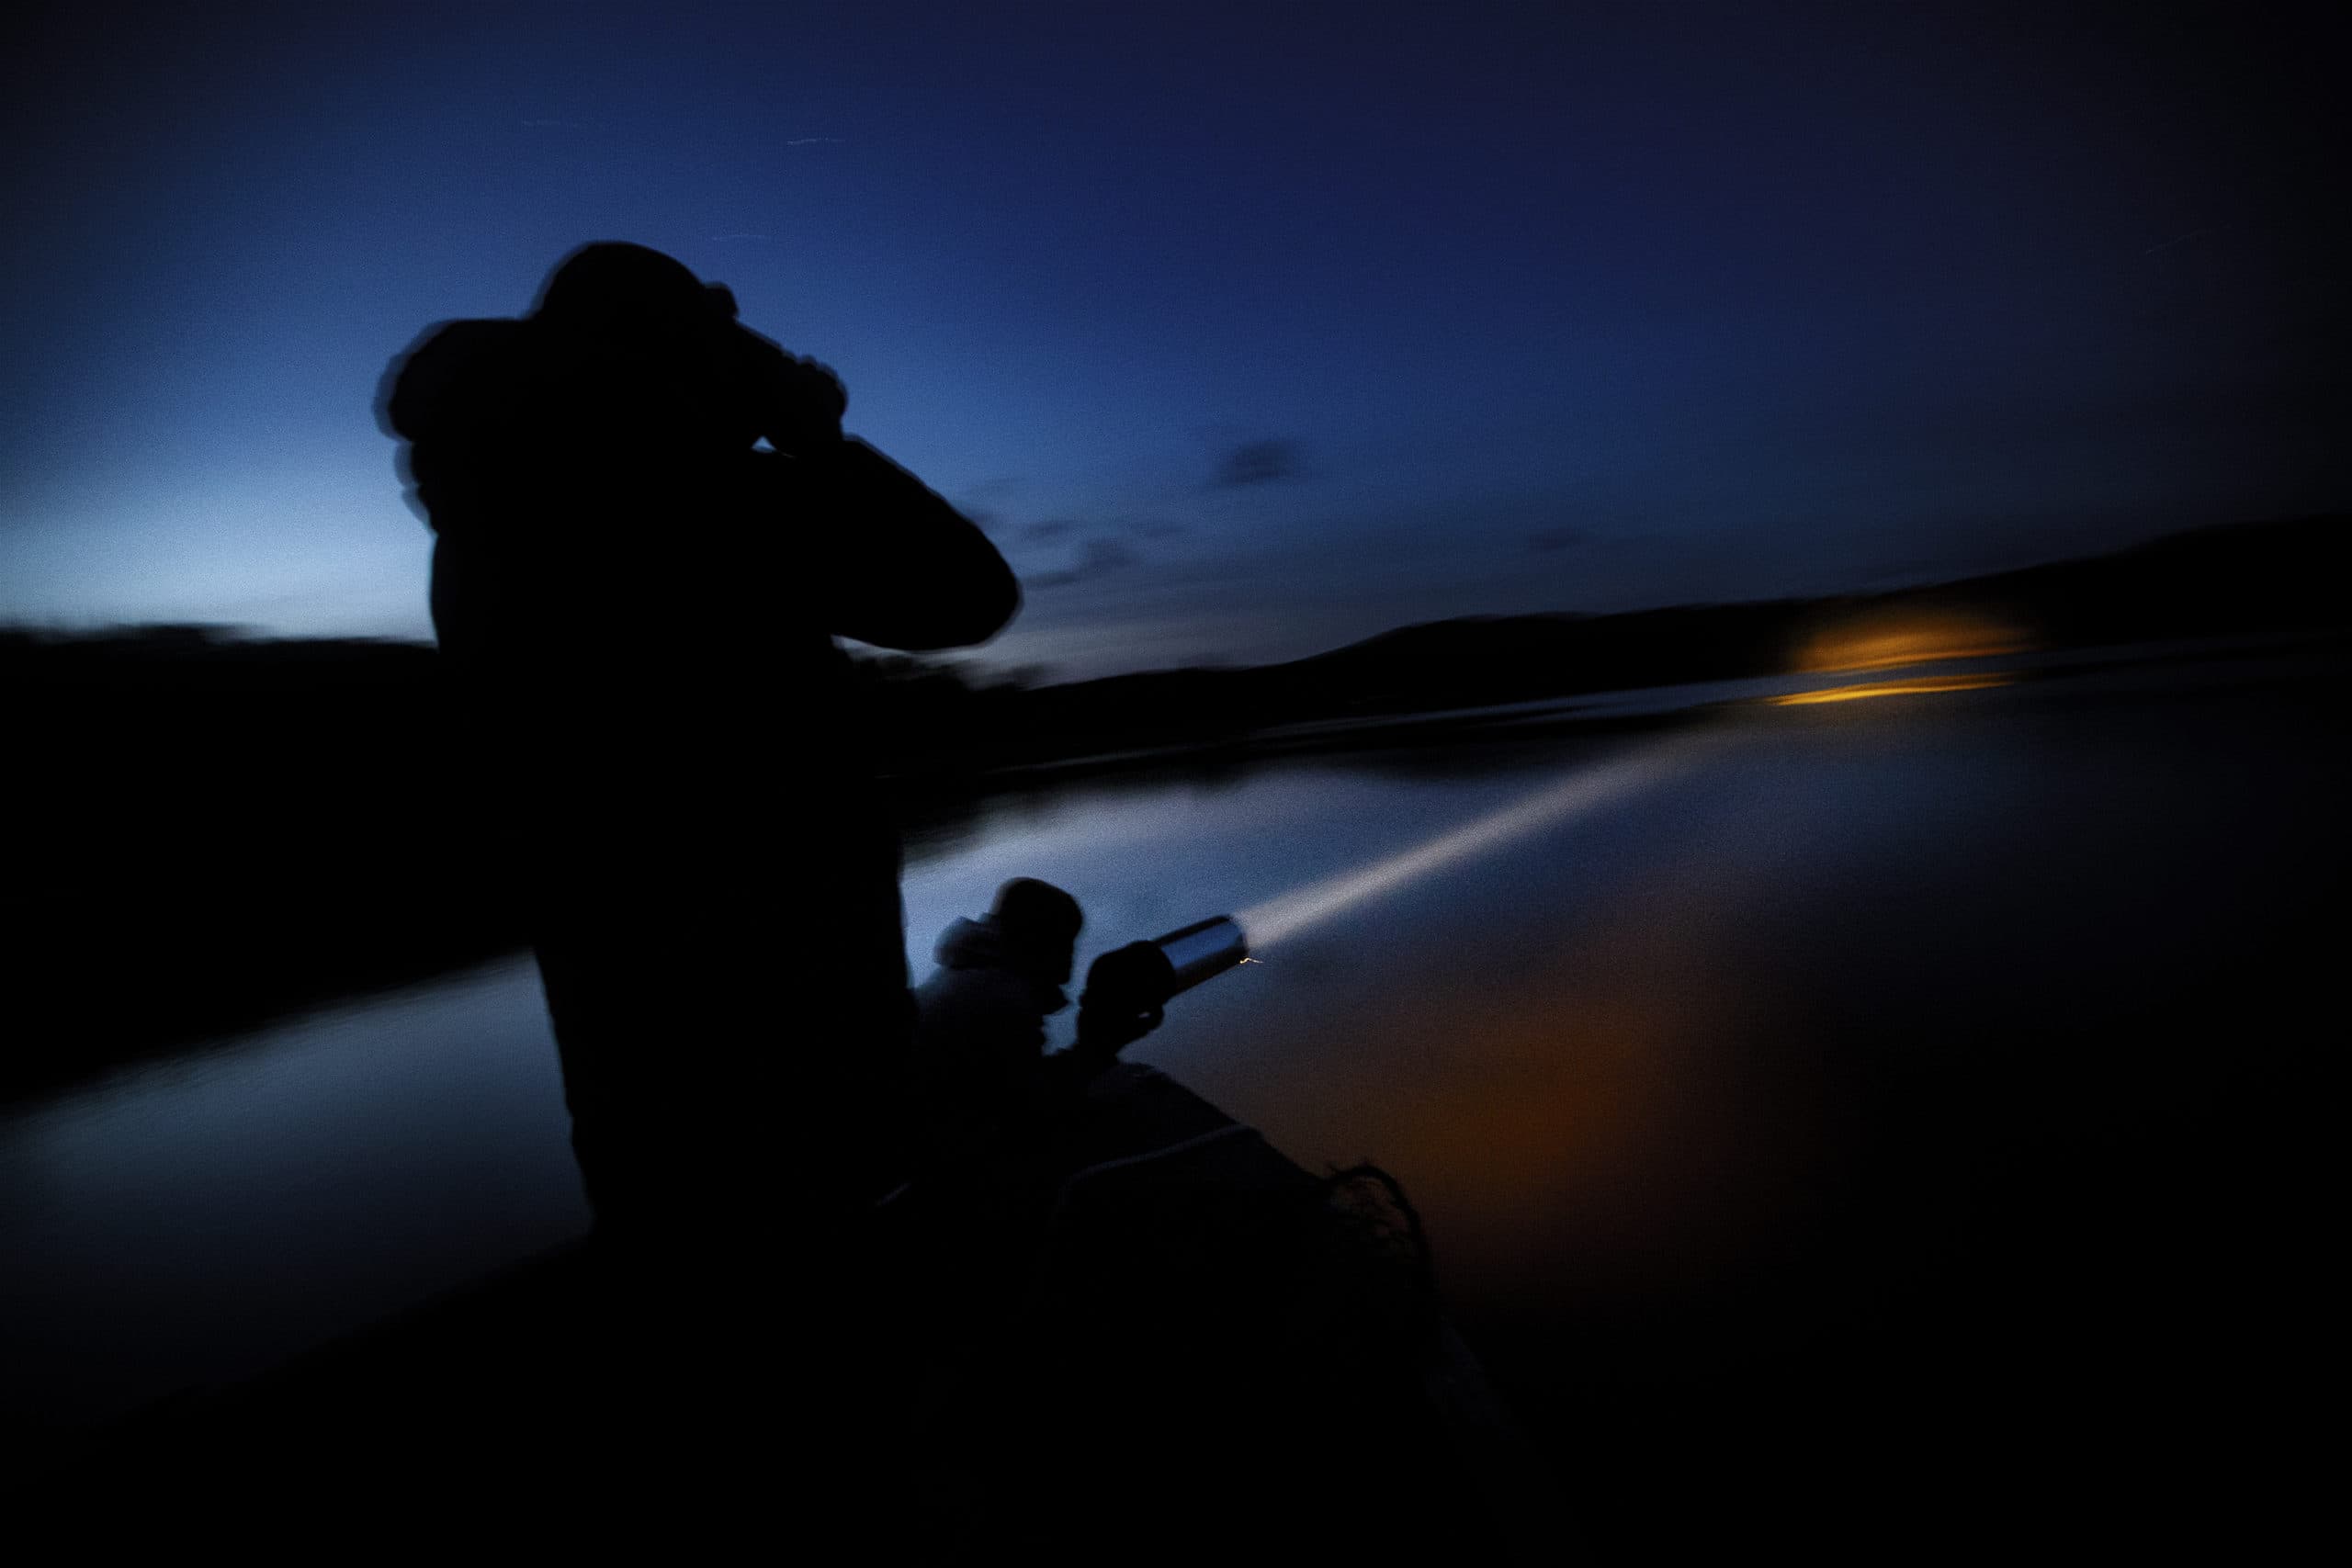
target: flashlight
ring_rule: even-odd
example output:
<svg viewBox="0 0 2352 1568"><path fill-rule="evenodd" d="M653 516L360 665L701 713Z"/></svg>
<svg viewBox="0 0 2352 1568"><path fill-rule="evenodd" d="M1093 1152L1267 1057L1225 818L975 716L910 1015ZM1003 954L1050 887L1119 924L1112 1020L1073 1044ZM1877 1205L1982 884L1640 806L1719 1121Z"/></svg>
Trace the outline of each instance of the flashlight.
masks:
<svg viewBox="0 0 2352 1568"><path fill-rule="evenodd" d="M1079 1034L1082 1045L1113 1052L1157 1026L1167 1000L1250 959L1243 929L1228 915L1204 919L1149 940L1133 942L1101 955L1089 969L1086 987L1080 999Z"/></svg>
<svg viewBox="0 0 2352 1568"><path fill-rule="evenodd" d="M1158 950L1168 964L1172 976L1165 996L1173 997L1250 959L1244 931L1231 916L1216 916L1152 939L1148 945Z"/></svg>

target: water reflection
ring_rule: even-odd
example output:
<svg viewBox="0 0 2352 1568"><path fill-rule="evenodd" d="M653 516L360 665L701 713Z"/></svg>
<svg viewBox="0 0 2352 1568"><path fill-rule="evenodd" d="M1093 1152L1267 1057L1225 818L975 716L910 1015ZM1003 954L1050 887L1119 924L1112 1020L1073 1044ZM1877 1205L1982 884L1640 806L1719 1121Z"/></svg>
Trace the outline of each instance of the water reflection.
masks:
<svg viewBox="0 0 2352 1568"><path fill-rule="evenodd" d="M1984 672L1910 677L1899 680L1865 682L1780 695L1765 699L1773 705L1804 705L1890 696L1984 689L2011 683L2016 676L1989 671Z"/></svg>
<svg viewBox="0 0 2352 1568"><path fill-rule="evenodd" d="M1594 807L1521 824L1423 877L1396 879L1179 1000L1140 1053L1315 1168L1371 1156L1396 1173L1427 1216L1450 1293L1465 1314L1584 1310L1607 1298L1654 1322L1664 1303L1770 1274L1787 1310L1728 1313L1655 1352L1696 1357L1737 1324L1829 1320L1836 1269L1795 1263L1845 1204L1869 1245L1838 1265L1879 1280L1906 1247L1932 1252L1944 1190L2002 1144L2001 1118L2193 1092L2201 1074L2140 1041L2129 1079L2109 1081L2036 1047L2030 1094L1938 1096L1973 1064L2014 1062L2027 1041L2082 1040L2193 985L2218 981L2340 878L2342 759L2306 720L2308 694L2245 689L2094 709L2036 706L2047 682L1823 726L1753 706L1710 733L1702 753ZM531 964L520 959L416 990L291 1022L204 1057L131 1072L0 1123L7 1400L37 1426L98 1417L189 1382L234 1375L577 1232L586 1221L567 1143L556 1062ZM905 890L910 961L920 977L934 935L1018 874L1067 887L1090 911L1078 959L1213 914L1250 909L1623 768L1657 740L1493 743L1453 770L1428 750L1370 765L1300 761L1238 774L1069 785L999 801L911 860Z"/></svg>
<svg viewBox="0 0 2352 1568"><path fill-rule="evenodd" d="M23 1180L0 1217L0 1255L9 1261L6 1402L38 1422L97 1415L185 1383L236 1377L578 1233L585 1221L536 971L526 957L396 995L299 1018L222 1049L136 1069L0 1122L0 1138Z"/></svg>
<svg viewBox="0 0 2352 1568"><path fill-rule="evenodd" d="M11 1348L0 1399L37 1427L100 1417L179 1387L231 1380L582 1232L588 1219L570 1149L556 1059L534 964L520 956L440 982L303 1016L252 1035L135 1068L0 1120L10 1179L0 1194L0 1253L14 1281L0 1330ZM1077 893L1091 914L1080 958L1243 904L1516 795L1567 761L1556 746L1479 757L1473 776L1447 780L1419 758L1393 769L1325 762L1150 781L1099 781L1001 798L910 852L905 891L910 965L920 978L936 935L1012 874L1040 874Z"/></svg>

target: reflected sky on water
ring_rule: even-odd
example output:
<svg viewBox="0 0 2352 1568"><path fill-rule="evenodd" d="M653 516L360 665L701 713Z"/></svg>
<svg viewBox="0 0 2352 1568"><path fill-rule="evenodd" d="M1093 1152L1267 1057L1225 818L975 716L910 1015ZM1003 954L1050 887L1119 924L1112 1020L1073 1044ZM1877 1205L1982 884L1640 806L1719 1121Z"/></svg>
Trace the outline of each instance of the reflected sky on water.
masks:
<svg viewBox="0 0 2352 1568"><path fill-rule="evenodd" d="M2028 1016L2043 1028L2223 969L2270 919L2341 872L2333 818L2343 763L2300 699L2260 687L2104 706L2020 686L1782 710L1751 709L1697 732L1546 743L1033 790L913 844L905 885L910 960L920 979L933 936L1016 874L1058 882L1088 909L1080 956L1272 899L1618 769L1637 784L1512 831L1329 914L1172 1006L1164 1029L1132 1051L1230 1110L1308 1167L1372 1156L1395 1171L1427 1215L1451 1292L1475 1302L1690 1291L1771 1252L1832 1186L1842 1100L1806 1043L1833 1029L1895 1054ZM529 961L517 960L312 1015L174 1062L140 1067L0 1120L0 1255L7 1258L8 1397L38 1425L97 1418L188 1383L240 1375L580 1232L587 1218L569 1155L555 1055Z"/></svg>

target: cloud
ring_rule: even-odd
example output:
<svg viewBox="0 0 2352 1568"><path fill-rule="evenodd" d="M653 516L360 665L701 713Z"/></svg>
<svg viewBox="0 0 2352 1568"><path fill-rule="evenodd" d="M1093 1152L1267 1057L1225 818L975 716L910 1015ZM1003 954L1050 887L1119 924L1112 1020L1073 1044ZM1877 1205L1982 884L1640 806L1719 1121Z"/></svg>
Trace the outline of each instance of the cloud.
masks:
<svg viewBox="0 0 2352 1568"><path fill-rule="evenodd" d="M1142 558L1130 546L1115 538L1097 537L1086 541L1079 562L1069 569L1034 575L1024 580L1024 587L1035 590L1069 586L1133 567Z"/></svg>
<svg viewBox="0 0 2352 1568"><path fill-rule="evenodd" d="M1215 483L1219 488L1236 488L1284 479L1295 476L1299 470L1299 450L1295 443L1281 439L1267 438L1245 442L1229 450L1220 465Z"/></svg>
<svg viewBox="0 0 2352 1568"><path fill-rule="evenodd" d="M1025 541L1035 542L1047 541L1070 536L1078 529L1078 524L1068 520L1050 520L1031 524L1022 530L1021 537Z"/></svg>

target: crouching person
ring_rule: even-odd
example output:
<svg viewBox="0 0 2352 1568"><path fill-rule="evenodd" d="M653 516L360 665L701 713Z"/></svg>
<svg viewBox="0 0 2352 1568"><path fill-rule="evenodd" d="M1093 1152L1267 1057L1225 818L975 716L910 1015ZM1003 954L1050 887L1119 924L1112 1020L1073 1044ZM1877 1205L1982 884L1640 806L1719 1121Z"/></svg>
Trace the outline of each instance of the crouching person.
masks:
<svg viewBox="0 0 2352 1568"><path fill-rule="evenodd" d="M1076 939L1083 925L1083 911L1071 895L1044 881L1019 877L1001 886L988 914L953 922L935 945L938 970L917 988L913 1095L923 1136L936 1155L948 1155L1035 1127L1064 1109L1129 1044L1160 1022L1159 1010L1102 1005L1091 989L1081 1006L1075 1048L1046 1055L1045 1020L1067 1008Z"/></svg>
<svg viewBox="0 0 2352 1568"><path fill-rule="evenodd" d="M916 1097L930 1119L994 1122L1017 1113L1034 1096L1034 1081L1045 1054L1046 1017L1066 1009L1075 942L1084 921L1080 907L1068 893L1043 881L1022 877L1003 884L987 915L953 921L935 944L936 972L917 988L914 1060Z"/></svg>

